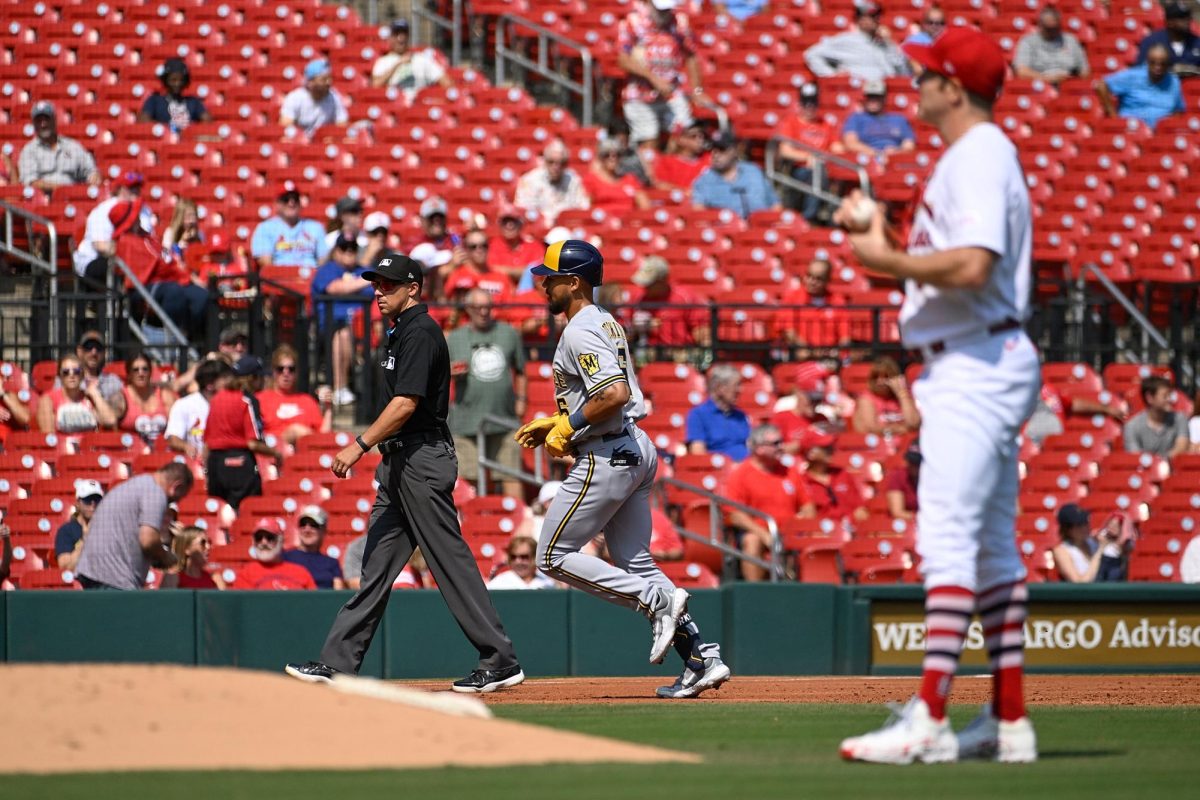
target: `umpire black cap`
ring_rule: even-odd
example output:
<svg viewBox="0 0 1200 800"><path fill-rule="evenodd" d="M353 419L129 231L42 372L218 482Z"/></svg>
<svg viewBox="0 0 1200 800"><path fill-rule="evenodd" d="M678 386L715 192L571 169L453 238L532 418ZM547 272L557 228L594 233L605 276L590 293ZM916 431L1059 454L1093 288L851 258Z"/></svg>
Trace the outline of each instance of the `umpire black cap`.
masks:
<svg viewBox="0 0 1200 800"><path fill-rule="evenodd" d="M549 245L547 249L542 265L531 267L533 275L544 276L575 275L586 281L593 287L603 285L603 258L599 250L591 244L582 240L569 239Z"/></svg>
<svg viewBox="0 0 1200 800"><path fill-rule="evenodd" d="M372 268L362 273L362 278L367 281L388 280L403 283L416 283L423 286L424 271L420 263L405 255L389 251L385 251L376 262Z"/></svg>

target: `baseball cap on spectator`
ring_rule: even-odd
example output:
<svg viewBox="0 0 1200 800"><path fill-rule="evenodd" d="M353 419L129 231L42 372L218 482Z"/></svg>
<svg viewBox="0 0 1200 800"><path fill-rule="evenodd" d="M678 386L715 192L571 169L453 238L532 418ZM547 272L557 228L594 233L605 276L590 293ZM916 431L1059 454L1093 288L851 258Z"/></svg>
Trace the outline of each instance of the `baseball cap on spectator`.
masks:
<svg viewBox="0 0 1200 800"><path fill-rule="evenodd" d="M438 214L445 216L448 214L448 207L445 201L439 197L432 197L425 200L420 207L420 214L421 218L426 218Z"/></svg>
<svg viewBox="0 0 1200 800"><path fill-rule="evenodd" d="M134 171L125 171L113 181L113 186L122 186L131 188L142 186L145 181L143 173Z"/></svg>
<svg viewBox="0 0 1200 800"><path fill-rule="evenodd" d="M363 209L362 201L353 197L347 196L338 200L335 206L336 214L340 215L346 213L362 213Z"/></svg>
<svg viewBox="0 0 1200 800"><path fill-rule="evenodd" d="M55 106L49 101L42 100L33 105L31 115L31 119L35 119L40 116L55 116Z"/></svg>
<svg viewBox="0 0 1200 800"><path fill-rule="evenodd" d="M815 105L819 102L819 88L816 83L809 82L801 85L798 94L801 103Z"/></svg>
<svg viewBox="0 0 1200 800"><path fill-rule="evenodd" d="M662 256L652 255L644 258L639 268L630 279L636 286L647 287L669 276L669 264Z"/></svg>
<svg viewBox="0 0 1200 800"><path fill-rule="evenodd" d="M434 244L430 242L425 242L416 246L409 254L410 258L422 264L425 269L433 269L449 263L453 256L452 250L446 249L440 249Z"/></svg>
<svg viewBox="0 0 1200 800"><path fill-rule="evenodd" d="M887 88L885 83L881 80L870 80L865 83L863 89L864 96L869 97L880 97L887 95Z"/></svg>
<svg viewBox="0 0 1200 800"><path fill-rule="evenodd" d="M800 444L801 452L806 452L814 448L819 448L832 450L835 442L835 437L831 434L815 427L810 427L802 434Z"/></svg>
<svg viewBox="0 0 1200 800"><path fill-rule="evenodd" d="M505 202L500 205L497 214L497 220L502 221L511 219L517 221L522 224L525 222L525 217L521 208L512 203Z"/></svg>
<svg viewBox="0 0 1200 800"><path fill-rule="evenodd" d="M883 6L873 0L855 0L854 4L856 16L879 15L883 13Z"/></svg>
<svg viewBox="0 0 1200 800"><path fill-rule="evenodd" d="M326 511L319 506L314 504L310 504L301 508L298 515L298 521L303 522L306 518L316 523L319 527L324 528L328 520L328 515Z"/></svg>
<svg viewBox="0 0 1200 800"><path fill-rule="evenodd" d="M77 344L81 347L86 343L91 342L96 342L104 346L104 338L98 331L90 330L82 334Z"/></svg>
<svg viewBox="0 0 1200 800"><path fill-rule="evenodd" d="M247 331L243 326L237 325L232 325L222 330L219 339L220 345L231 345L239 343L248 343L249 336Z"/></svg>
<svg viewBox="0 0 1200 800"><path fill-rule="evenodd" d="M233 365L233 373L236 377L259 376L268 374L266 366L262 360L256 356L252 355L244 355Z"/></svg>
<svg viewBox="0 0 1200 800"><path fill-rule="evenodd" d="M421 263L408 256L390 251L384 251L373 267L363 272L362 277L366 281L385 280L423 285L424 273Z"/></svg>
<svg viewBox="0 0 1200 800"><path fill-rule="evenodd" d="M93 479L78 479L74 481L75 495L77 499L82 500L89 499L93 497L103 498L104 494L103 488L99 482Z"/></svg>
<svg viewBox="0 0 1200 800"><path fill-rule="evenodd" d="M129 232L137 226L144 202L139 198L132 200L124 200L116 203L110 208L108 216L113 226L112 238L115 238Z"/></svg>
<svg viewBox="0 0 1200 800"><path fill-rule="evenodd" d="M949 27L936 39L927 45L912 43L903 44L901 48L906 55L925 69L959 82L966 90L990 102L995 100L1003 85L1008 66L1005 53L991 37L974 28L962 26Z"/></svg>
<svg viewBox="0 0 1200 800"><path fill-rule="evenodd" d="M723 130L717 129L713 134L710 141L714 149L724 150L736 147L737 143L737 139L730 130Z"/></svg>
<svg viewBox="0 0 1200 800"><path fill-rule="evenodd" d="M1168 2L1163 5L1165 19L1190 19L1192 15L1190 10L1186 3L1178 2Z"/></svg>
<svg viewBox="0 0 1200 800"><path fill-rule="evenodd" d="M392 223L392 218L382 211L372 211L363 222L363 230L369 233L374 233L379 230L387 230Z"/></svg>
<svg viewBox="0 0 1200 800"><path fill-rule="evenodd" d="M410 28L408 20L403 18L393 20L390 24L390 30L393 35L401 32L408 33Z"/></svg>
<svg viewBox="0 0 1200 800"><path fill-rule="evenodd" d="M1057 520L1060 526L1065 527L1088 524L1090 516L1089 512L1078 505L1073 503L1069 503L1062 506L1057 513Z"/></svg>
<svg viewBox="0 0 1200 800"><path fill-rule="evenodd" d="M331 72L331 68L328 60L319 57L308 62L304 70L304 76L305 80L312 80L324 74Z"/></svg>
<svg viewBox="0 0 1200 800"><path fill-rule="evenodd" d="M259 517L254 526L254 532L265 531L275 535L280 536L284 533L285 527L282 521L278 518L267 517Z"/></svg>
<svg viewBox="0 0 1200 800"><path fill-rule="evenodd" d="M333 245L333 249L352 251L356 252L359 248L356 237L347 237L343 234L339 233Z"/></svg>
<svg viewBox="0 0 1200 800"><path fill-rule="evenodd" d="M830 374L830 370L818 361L810 361L797 364L794 370L796 389L805 394L823 394L825 390L825 382Z"/></svg>
<svg viewBox="0 0 1200 800"><path fill-rule="evenodd" d="M287 180L278 185L277 198L281 200L293 196L297 199L302 195L298 185L293 181Z"/></svg>

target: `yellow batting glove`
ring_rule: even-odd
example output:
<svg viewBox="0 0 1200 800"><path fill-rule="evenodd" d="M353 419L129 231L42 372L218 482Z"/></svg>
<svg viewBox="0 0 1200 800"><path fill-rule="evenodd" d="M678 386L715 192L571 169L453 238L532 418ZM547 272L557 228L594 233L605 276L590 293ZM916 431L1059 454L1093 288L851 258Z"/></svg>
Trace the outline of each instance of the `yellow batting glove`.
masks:
<svg viewBox="0 0 1200 800"><path fill-rule="evenodd" d="M557 425L557 417L545 417L533 420L523 426L515 433L514 438L520 445L526 448L533 449L542 444L548 433Z"/></svg>
<svg viewBox="0 0 1200 800"><path fill-rule="evenodd" d="M567 414L561 414L555 418L555 424L546 436L545 445L547 452L551 455L559 458L572 454L572 449L570 440L575 431Z"/></svg>

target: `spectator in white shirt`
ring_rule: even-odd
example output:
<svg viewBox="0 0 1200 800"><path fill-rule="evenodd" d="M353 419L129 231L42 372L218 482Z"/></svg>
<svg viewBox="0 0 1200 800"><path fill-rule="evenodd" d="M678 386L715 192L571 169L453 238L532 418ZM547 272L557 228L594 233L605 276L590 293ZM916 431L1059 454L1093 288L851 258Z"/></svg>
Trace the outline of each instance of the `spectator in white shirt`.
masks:
<svg viewBox="0 0 1200 800"><path fill-rule="evenodd" d="M396 87L404 90L411 95L422 89L435 84L447 87L454 85L433 51L428 49L418 50L411 49L409 23L404 18L391 22L390 51L377 59L372 69L371 82L374 87Z"/></svg>
<svg viewBox="0 0 1200 800"><path fill-rule="evenodd" d="M556 140L547 145L542 155L542 165L522 175L518 182L515 198L515 205L540 214L547 225L554 225L556 219L561 212L568 209L586 209L590 207L590 202L579 175L568 167L571 152L561 140Z"/></svg>
<svg viewBox="0 0 1200 800"><path fill-rule="evenodd" d="M809 69L818 77L827 77L839 74L847 74L865 81L907 75L910 71L908 61L896 45L885 34L887 29L881 26L882 7L872 0L857 0L855 4L855 29L824 38L805 51L804 58Z"/></svg>
<svg viewBox="0 0 1200 800"><path fill-rule="evenodd" d="M227 384L232 375L232 369L228 363L218 358L212 358L201 363L195 372L197 390L176 401L170 410L164 435L168 448L172 451L183 454L196 463L204 463L204 435L211 398Z"/></svg>
<svg viewBox="0 0 1200 800"><path fill-rule="evenodd" d="M104 286L107 278L109 257L115 254L114 225L109 215L113 207L120 202L132 201L140 196L144 182L143 174L135 172L125 172L112 183L113 195L99 203L89 214L86 221L84 237L79 243L73 255L74 272L100 286ZM143 204L139 213L139 228L152 234L157 219L147 205Z"/></svg>
<svg viewBox="0 0 1200 800"><path fill-rule="evenodd" d="M281 109L280 126L296 126L310 137L321 127L326 125L347 126L349 119L348 112L338 93L332 89L332 71L329 62L324 59L314 59L307 64L304 71L305 85L295 89L286 96Z"/></svg>

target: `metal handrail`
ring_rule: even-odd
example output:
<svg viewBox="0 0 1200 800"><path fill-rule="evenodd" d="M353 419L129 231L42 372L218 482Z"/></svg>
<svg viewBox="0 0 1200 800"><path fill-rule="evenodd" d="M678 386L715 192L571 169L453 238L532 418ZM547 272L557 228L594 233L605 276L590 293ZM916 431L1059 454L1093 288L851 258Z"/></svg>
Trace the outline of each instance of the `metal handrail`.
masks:
<svg viewBox="0 0 1200 800"><path fill-rule="evenodd" d="M0 200L4 213L4 238L0 245L0 249L6 255L24 262L46 273L49 278L49 308L48 333L51 343L60 341L57 328L59 320L57 274L58 254L57 227L53 221ZM34 253L21 250L14 245L14 232L13 228L14 216L19 217L34 225L45 226L48 235L49 261L43 260Z"/></svg>
<svg viewBox="0 0 1200 800"><path fill-rule="evenodd" d="M414 2L411 9L412 22L411 29L412 45L420 45L424 43L421 37L422 26L417 24L420 20L432 26L449 31L451 36L451 49L450 60L451 66L457 66L461 63L462 49L462 36L463 0L452 0L451 18L447 18L436 13L431 9L422 7Z"/></svg>
<svg viewBox="0 0 1200 800"><path fill-rule="evenodd" d="M865 168L857 162L834 155L792 138L777 135L768 140L765 153L764 170L769 180L776 184L809 194L829 203L840 203L841 197L830 193L821 188L827 164L832 164L854 172L858 177L860 188L868 197L872 194L869 176ZM777 169L778 149L780 143L786 143L808 152L813 158L813 173L811 185L797 180L791 176L789 172Z"/></svg>
<svg viewBox="0 0 1200 800"><path fill-rule="evenodd" d="M502 85L505 79L506 62L512 62L538 74L547 80L581 96L582 105L581 122L584 126L592 126L594 111L594 60L589 48L581 43L563 36L528 19L514 15L502 15L497 19L495 39L496 85ZM551 43L577 51L582 62L582 81L577 82L548 66L549 47ZM538 38L537 61L529 59L506 44L510 27L519 27L536 33Z"/></svg>
<svg viewBox="0 0 1200 800"><path fill-rule="evenodd" d="M1147 345L1147 338L1151 339L1159 347L1170 352L1171 348L1169 342L1153 324L1097 265L1089 263L1081 266L1076 282L1077 298L1079 318L1082 318L1083 308L1086 304L1087 274L1092 274L1100 284L1125 310L1141 329L1142 337L1142 346L1141 359L1144 363L1150 359L1149 349Z"/></svg>
<svg viewBox="0 0 1200 800"><path fill-rule="evenodd" d="M768 570L770 582L777 582L785 576L782 546L777 522L771 515L708 490L703 487L670 477L659 477L658 485L671 485L708 500L710 528L708 538L676 526L677 532L684 537L714 547L724 553L740 560L749 562ZM772 538L771 549L771 558L769 562L748 555L723 543L722 507L740 511L764 521Z"/></svg>
<svg viewBox="0 0 1200 800"><path fill-rule="evenodd" d="M119 257L114 254L107 259L110 266L114 266L123 274L130 285L142 298L145 303L158 317L163 329L175 342L170 346L181 347L188 355L189 359L194 360L199 358L199 353L191 347L188 339L170 318L153 297L148 289L138 278L127 264ZM130 326L145 345L147 342L139 325L134 324ZM110 282L116 275L115 271L110 273ZM110 297L116 291L110 287ZM129 323L136 322L130 318Z"/></svg>
<svg viewBox="0 0 1200 800"><path fill-rule="evenodd" d="M545 482L544 453L541 449L534 452L534 473L530 474L519 468L515 469L486 457L486 435L482 424L476 434L477 458L477 494L484 497L487 493L487 481L485 477L485 471L497 473L539 486ZM504 417L485 413L480 423L495 423L515 432L521 425L520 420L514 417Z"/></svg>

